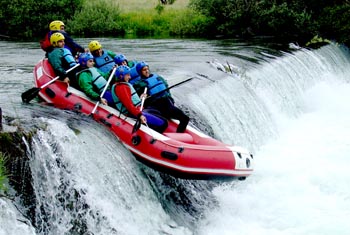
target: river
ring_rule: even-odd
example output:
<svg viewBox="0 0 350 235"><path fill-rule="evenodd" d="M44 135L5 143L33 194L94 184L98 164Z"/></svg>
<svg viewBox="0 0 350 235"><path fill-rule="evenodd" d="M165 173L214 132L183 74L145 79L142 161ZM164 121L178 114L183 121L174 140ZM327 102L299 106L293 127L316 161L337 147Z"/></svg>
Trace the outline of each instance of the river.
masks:
<svg viewBox="0 0 350 235"><path fill-rule="evenodd" d="M100 38L99 40L105 49L124 53L129 59L144 60L150 64L150 69L172 82L192 76L197 78L171 90L177 104L191 116L191 123L210 135L226 143L244 146L255 154L255 172L244 181L223 182L184 180L175 178L148 168L135 160L131 154L109 133L101 126L87 118L70 112L55 109L41 105L34 101L29 104L22 104L20 94L33 86L32 70L34 66L44 55L37 42L20 43L0 41L0 105L4 115L19 119L26 127L35 125L38 130L28 147L36 204L34 217L29 220L19 214L25 214L26 208L16 199L12 201L0 197L0 234L141 234L206 235L210 234L267 235L345 235L349 233L350 199L349 181L350 123L350 56L347 48L334 44L328 45L316 50L277 48L268 44L248 43L229 40L182 40L178 39L160 40L129 40ZM216 68L229 65L232 71L225 73ZM85 48L91 39L77 39Z"/></svg>

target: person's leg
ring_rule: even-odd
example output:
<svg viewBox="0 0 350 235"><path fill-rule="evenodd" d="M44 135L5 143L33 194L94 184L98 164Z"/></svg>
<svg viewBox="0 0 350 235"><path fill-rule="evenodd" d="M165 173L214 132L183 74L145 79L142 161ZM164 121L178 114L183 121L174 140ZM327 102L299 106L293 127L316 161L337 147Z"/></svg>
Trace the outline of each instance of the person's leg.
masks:
<svg viewBox="0 0 350 235"><path fill-rule="evenodd" d="M163 117L163 116L160 111L154 108L148 107L143 110L146 112L152 114L156 116L158 116Z"/></svg>
<svg viewBox="0 0 350 235"><path fill-rule="evenodd" d="M187 126L189 122L189 117L181 110L175 106L171 99L168 98L165 106L163 107L167 107L167 115L169 115L169 117L180 121L179 126L178 124L177 131L175 132L181 133L185 132Z"/></svg>
<svg viewBox="0 0 350 235"><path fill-rule="evenodd" d="M103 98L105 98L107 100L108 104L108 106L115 107L112 95L113 94L109 91L107 89L103 96Z"/></svg>
<svg viewBox="0 0 350 235"><path fill-rule="evenodd" d="M67 75L69 77L70 81L70 86L71 86L79 90L81 90L81 89L78 82L78 77L77 79L76 75L80 70L79 66L80 67L79 65L78 67L69 72Z"/></svg>
<svg viewBox="0 0 350 235"><path fill-rule="evenodd" d="M79 90L81 90L81 89L78 83L78 80L75 75L76 74L70 73L68 75L70 82L70 86L71 86Z"/></svg>
<svg viewBox="0 0 350 235"><path fill-rule="evenodd" d="M181 133L185 132L187 126L190 118L181 110L175 106L172 106L170 110L170 116L175 119L180 121L179 126L178 124L177 131L175 132Z"/></svg>
<svg viewBox="0 0 350 235"><path fill-rule="evenodd" d="M180 133L185 132L187 126L189 122L189 118L183 111L176 107L172 101L168 98L162 98L155 101L151 106L150 104L150 108L153 108L159 111L163 117L164 116L167 120L172 118L180 121L179 126L178 124L177 132Z"/></svg>
<svg viewBox="0 0 350 235"><path fill-rule="evenodd" d="M167 120L159 116L156 116L150 113L143 111L143 115L146 117L147 121L147 125L151 128L160 133L163 133L166 129L168 127L168 123Z"/></svg>

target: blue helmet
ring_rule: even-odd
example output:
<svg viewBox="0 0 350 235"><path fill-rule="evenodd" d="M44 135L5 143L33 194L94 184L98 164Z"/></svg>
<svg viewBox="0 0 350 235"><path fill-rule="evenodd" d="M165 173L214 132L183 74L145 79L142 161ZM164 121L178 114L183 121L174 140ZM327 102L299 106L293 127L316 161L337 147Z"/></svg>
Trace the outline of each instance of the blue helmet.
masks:
<svg viewBox="0 0 350 235"><path fill-rule="evenodd" d="M128 60L127 59L125 56L126 55L121 54L119 54L114 57L114 62L119 65L123 64L121 63Z"/></svg>
<svg viewBox="0 0 350 235"><path fill-rule="evenodd" d="M141 71L143 67L148 66L149 66L146 62L142 61L138 62L136 65L136 69L137 73L141 76Z"/></svg>
<svg viewBox="0 0 350 235"><path fill-rule="evenodd" d="M130 68L128 66L122 65L123 66L118 66L115 73L116 81L124 81L124 78L126 74L130 74Z"/></svg>
<svg viewBox="0 0 350 235"><path fill-rule="evenodd" d="M87 61L94 58L92 54L87 52L85 53L81 53L79 56L79 63L82 67L86 67L87 65Z"/></svg>

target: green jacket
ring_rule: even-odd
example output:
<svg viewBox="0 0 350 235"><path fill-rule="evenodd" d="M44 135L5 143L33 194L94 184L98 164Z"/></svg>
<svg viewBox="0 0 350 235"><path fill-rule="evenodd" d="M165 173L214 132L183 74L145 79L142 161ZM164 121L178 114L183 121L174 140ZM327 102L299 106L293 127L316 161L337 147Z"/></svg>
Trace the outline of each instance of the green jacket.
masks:
<svg viewBox="0 0 350 235"><path fill-rule="evenodd" d="M89 71L83 71L78 74L78 79L79 85L82 91L89 97L94 100L99 100L100 95L93 84L93 77L91 72ZM104 73L98 69L96 67L95 69L107 80L108 78L110 73Z"/></svg>
<svg viewBox="0 0 350 235"><path fill-rule="evenodd" d="M135 61L128 61L127 65L130 69L131 68L135 66L137 62Z"/></svg>
<svg viewBox="0 0 350 235"><path fill-rule="evenodd" d="M56 74L56 75L60 76L60 80L68 76L67 75L66 70L67 70L71 67L73 67L76 63L74 58L72 54L66 55L64 58L64 53L65 53L63 48L54 48L52 51L47 54L48 58L48 60L52 66Z"/></svg>
<svg viewBox="0 0 350 235"><path fill-rule="evenodd" d="M116 56L116 53L112 51L108 50L106 50L107 54L113 58Z"/></svg>

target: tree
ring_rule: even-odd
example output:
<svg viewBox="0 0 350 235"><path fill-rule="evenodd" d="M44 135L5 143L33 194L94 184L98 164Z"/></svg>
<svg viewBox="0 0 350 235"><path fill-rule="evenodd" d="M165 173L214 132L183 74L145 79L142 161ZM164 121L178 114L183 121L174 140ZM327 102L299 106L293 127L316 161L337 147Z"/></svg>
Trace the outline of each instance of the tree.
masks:
<svg viewBox="0 0 350 235"><path fill-rule="evenodd" d="M44 1L30 0L2 0L2 6L0 9L0 34L4 35L15 40L30 40L34 37L42 37L48 29L48 24L54 20L61 20L65 22L73 16L75 11L80 10L82 6L83 0L48 0Z"/></svg>

